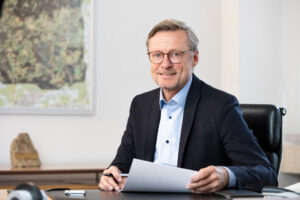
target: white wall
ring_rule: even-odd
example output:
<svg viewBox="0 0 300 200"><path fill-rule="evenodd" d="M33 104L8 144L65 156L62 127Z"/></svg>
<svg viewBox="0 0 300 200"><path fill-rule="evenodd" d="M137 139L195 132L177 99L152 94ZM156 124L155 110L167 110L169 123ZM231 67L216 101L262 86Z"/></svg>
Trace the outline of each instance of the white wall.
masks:
<svg viewBox="0 0 300 200"><path fill-rule="evenodd" d="M131 100L135 95L156 87L151 78L149 61L146 55L145 39L149 30L158 22L166 18L174 18L183 20L194 29L200 40L200 61L195 71L200 78L214 86L225 90L237 95L241 103L270 103L287 108L288 113L284 120L284 133L300 133L300 80L299 76L300 42L299 36L300 32L300 1L296 0L188 0L154 0L150 1L132 0L95 0L95 36L94 40L95 64L95 88L96 102L95 115L90 116L34 115L0 115L1 128L0 145L0 165L10 165L9 147L12 140L22 131L28 132L39 152L42 163L46 165L67 164L93 164L108 163L113 159L125 127Z"/></svg>
<svg viewBox="0 0 300 200"><path fill-rule="evenodd" d="M225 1L221 1L221 41L220 52L221 60L220 64L221 70L220 68L221 78L220 76L221 82L221 89L238 97L239 95L239 0L227 0Z"/></svg>
<svg viewBox="0 0 300 200"><path fill-rule="evenodd" d="M300 134L300 70L300 0L288 0L283 2L283 18L284 22L283 27L283 40L284 38L283 47L283 73L284 81L283 83L285 87L284 94L284 104L288 111L288 113L285 118L286 124L286 128L285 126L286 133L295 134Z"/></svg>
<svg viewBox="0 0 300 200"><path fill-rule="evenodd" d="M239 87L240 101L247 103L270 103L279 106L283 105L283 74L282 64L283 66L282 44L283 40L282 33L283 24L282 19L282 0L242 0L240 4L239 17L240 22L239 27Z"/></svg>
<svg viewBox="0 0 300 200"><path fill-rule="evenodd" d="M300 126L299 122L300 118L300 61L300 0L229 0L227 1L222 1L222 18L221 23L222 27L221 38L221 88L236 95L239 99L241 103L260 103L273 104L279 107L286 107L287 113L283 120L283 134L300 134Z"/></svg>
<svg viewBox="0 0 300 200"><path fill-rule="evenodd" d="M271 103L287 109L287 114L283 120L283 134L300 134L300 126L299 122L300 118L300 40L300 1L296 0L241 0L239 14L239 96L240 102L251 103Z"/></svg>
<svg viewBox="0 0 300 200"><path fill-rule="evenodd" d="M92 164L109 163L114 157L126 124L130 103L135 95L156 87L150 76L150 67L146 53L145 40L150 29L161 20L168 18L174 18L183 20L194 29L200 40L200 62L195 73L206 81L217 87L220 83L220 57L219 53L220 41L220 0L188 0L184 1L178 0L154 0L150 1L132 0L95 0L95 36L94 40L95 64L95 78L96 111L94 116L68 116L56 115L52 116L42 115L0 115L1 128L0 145L0 165L10 165L9 151L11 142L19 133L24 131L29 133L44 165L71 164Z"/></svg>

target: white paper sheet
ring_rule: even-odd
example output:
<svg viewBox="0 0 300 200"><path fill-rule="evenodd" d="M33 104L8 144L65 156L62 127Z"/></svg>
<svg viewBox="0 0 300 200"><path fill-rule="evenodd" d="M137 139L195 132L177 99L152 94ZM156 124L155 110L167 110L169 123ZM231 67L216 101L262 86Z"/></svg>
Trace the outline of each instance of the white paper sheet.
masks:
<svg viewBox="0 0 300 200"><path fill-rule="evenodd" d="M151 162L140 160L135 158L132 163L126 183L122 191L149 192L192 192L186 189L186 185L190 182L190 178L198 172L196 171L180 168L161 165Z"/></svg>
<svg viewBox="0 0 300 200"><path fill-rule="evenodd" d="M300 193L300 182L293 184L286 187L285 188L296 192Z"/></svg>

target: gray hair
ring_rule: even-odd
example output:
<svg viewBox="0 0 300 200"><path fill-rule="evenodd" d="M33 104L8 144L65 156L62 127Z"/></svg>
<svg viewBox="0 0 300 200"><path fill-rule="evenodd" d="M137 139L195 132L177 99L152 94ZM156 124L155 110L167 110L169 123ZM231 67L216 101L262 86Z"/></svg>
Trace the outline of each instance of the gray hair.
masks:
<svg viewBox="0 0 300 200"><path fill-rule="evenodd" d="M190 50L196 51L198 49L198 45L199 41L196 35L191 28L181 21L173 19L167 19L163 21L162 21L153 27L151 31L149 32L148 37L146 43L147 48L149 48L149 41L157 32L162 31L167 31L184 30L187 34Z"/></svg>

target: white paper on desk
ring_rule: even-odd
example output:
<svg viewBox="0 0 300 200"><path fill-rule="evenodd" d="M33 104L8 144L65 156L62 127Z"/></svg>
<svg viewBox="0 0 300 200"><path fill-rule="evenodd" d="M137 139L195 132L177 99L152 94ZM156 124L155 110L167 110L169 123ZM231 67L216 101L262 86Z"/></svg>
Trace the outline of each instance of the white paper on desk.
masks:
<svg viewBox="0 0 300 200"><path fill-rule="evenodd" d="M296 192L300 193L300 182L293 184L286 187L285 188Z"/></svg>
<svg viewBox="0 0 300 200"><path fill-rule="evenodd" d="M137 159L134 159L131 166L126 183L122 191L148 192L192 192L186 189L186 185L190 182L190 178L198 172L196 171L186 169L162 165L151 162L141 160Z"/></svg>

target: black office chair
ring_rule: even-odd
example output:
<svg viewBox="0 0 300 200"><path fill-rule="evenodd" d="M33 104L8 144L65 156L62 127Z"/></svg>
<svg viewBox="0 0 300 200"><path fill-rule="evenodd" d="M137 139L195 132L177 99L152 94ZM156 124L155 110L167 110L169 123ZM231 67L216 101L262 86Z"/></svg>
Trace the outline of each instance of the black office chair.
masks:
<svg viewBox="0 0 300 200"><path fill-rule="evenodd" d="M266 154L269 160L273 166L278 176L281 161L282 153L282 118L286 113L286 109L282 108L277 108L276 106L267 104L240 104L241 109L243 113L243 116L249 127L253 132L257 139L260 145Z"/></svg>

